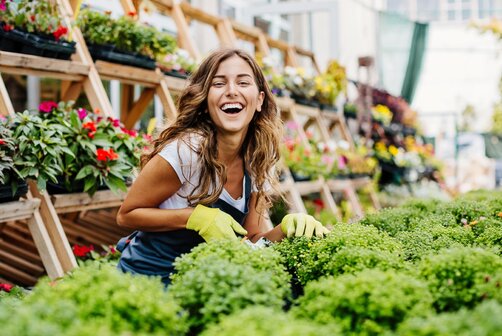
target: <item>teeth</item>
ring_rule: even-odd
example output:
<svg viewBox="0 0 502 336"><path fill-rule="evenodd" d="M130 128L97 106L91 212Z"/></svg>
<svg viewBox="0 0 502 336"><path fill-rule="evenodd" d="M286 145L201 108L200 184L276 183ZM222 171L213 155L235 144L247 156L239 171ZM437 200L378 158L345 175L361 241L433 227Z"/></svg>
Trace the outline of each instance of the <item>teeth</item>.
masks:
<svg viewBox="0 0 502 336"><path fill-rule="evenodd" d="M228 104L224 104L221 108L222 110L233 109L241 109L243 108L241 104L239 103L226 103Z"/></svg>

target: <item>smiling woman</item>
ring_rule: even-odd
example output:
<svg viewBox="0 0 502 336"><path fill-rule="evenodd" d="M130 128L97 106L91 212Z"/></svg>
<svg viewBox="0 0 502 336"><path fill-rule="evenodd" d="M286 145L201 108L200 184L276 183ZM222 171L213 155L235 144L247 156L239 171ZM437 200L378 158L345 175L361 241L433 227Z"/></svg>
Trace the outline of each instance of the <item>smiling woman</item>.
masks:
<svg viewBox="0 0 502 336"><path fill-rule="evenodd" d="M153 152L142 157L142 171L132 186L118 214L117 220L119 225L137 230L133 235L122 239L116 247L123 252L118 266L122 271L152 275L160 275L166 286L170 281L174 259L200 243L214 239L237 239L237 235L245 235L254 242L263 237L275 241L281 240L287 234L322 236L328 231L310 216L300 214L286 216L280 225L270 231L265 230L265 214L272 203L273 195L277 195L278 178L274 167L279 159L279 142L282 137L282 125L274 99L260 68L251 56L237 49L223 49L213 53L203 61L179 99L177 119L155 139Z"/></svg>

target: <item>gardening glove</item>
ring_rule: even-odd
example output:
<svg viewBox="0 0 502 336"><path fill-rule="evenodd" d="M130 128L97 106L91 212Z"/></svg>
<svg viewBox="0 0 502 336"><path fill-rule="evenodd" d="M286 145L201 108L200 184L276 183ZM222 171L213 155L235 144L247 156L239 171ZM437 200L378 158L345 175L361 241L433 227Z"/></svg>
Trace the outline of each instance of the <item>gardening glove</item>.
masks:
<svg viewBox="0 0 502 336"><path fill-rule="evenodd" d="M243 235L247 235L247 231L237 222L231 216L217 208L210 208L199 204L196 207L187 222L186 228L198 232L206 242L216 239L231 239L238 240L236 233Z"/></svg>
<svg viewBox="0 0 502 336"><path fill-rule="evenodd" d="M297 237L303 236L311 238L315 232L316 236L321 238L325 235L330 232L328 229L323 226L320 222L316 220L313 216L301 213L297 213L293 214L289 214L284 217L280 225L282 230L288 237L292 237L293 235Z"/></svg>

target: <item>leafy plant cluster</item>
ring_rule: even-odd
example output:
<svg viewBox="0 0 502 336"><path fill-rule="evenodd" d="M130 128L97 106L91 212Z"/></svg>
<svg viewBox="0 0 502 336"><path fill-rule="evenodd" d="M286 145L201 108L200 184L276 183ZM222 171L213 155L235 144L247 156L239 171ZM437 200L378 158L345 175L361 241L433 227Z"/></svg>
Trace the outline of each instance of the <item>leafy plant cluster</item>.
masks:
<svg viewBox="0 0 502 336"><path fill-rule="evenodd" d="M136 53L158 60L163 59L166 54L174 53L176 46L176 42L173 37L165 33L159 32L156 28L144 25L137 22L130 16L124 16L116 20L111 18L110 13L102 13L87 9L85 9L80 12L77 23L85 39L92 44L101 45L112 45L121 51Z"/></svg>
<svg viewBox="0 0 502 336"><path fill-rule="evenodd" d="M298 305L290 310L295 316L308 319L321 324L334 324L340 326L345 334L377 335L390 330L395 330L399 324L408 317L417 316L425 316L432 311L432 298L425 282L413 276L394 270L383 271L379 270L365 270L355 274L347 274L337 277L331 277L312 282L306 286L304 295L298 301Z"/></svg>
<svg viewBox="0 0 502 336"><path fill-rule="evenodd" d="M471 308L482 301L488 299L502 299L501 289L502 283L502 258L488 250L478 248L462 247L445 249L436 255L430 255L423 259L417 266L421 277L426 280L434 299L434 306L438 312L449 311L454 311L464 307Z"/></svg>
<svg viewBox="0 0 502 336"><path fill-rule="evenodd" d="M276 249L280 252L287 267L294 271L300 283L304 285L311 281L316 280L324 276L356 272L368 268L375 268L386 269L403 267L402 252L402 247L399 242L386 234L380 232L375 228L365 226L358 224L336 224L329 235L323 239L314 239L300 238L288 239L277 245Z"/></svg>
<svg viewBox="0 0 502 336"><path fill-rule="evenodd" d="M176 272L172 277L172 283L168 290L173 296L188 313L188 321L193 330L200 330L210 324L218 322L221 316L233 313L253 305L265 305L273 308L280 309L290 294L289 283L291 279L281 264L279 254L271 249L251 249L246 245L235 241L217 241L206 244L202 244L193 249L191 253L184 255L175 261Z"/></svg>
<svg viewBox="0 0 502 336"><path fill-rule="evenodd" d="M341 334L340 329L335 325L321 325L310 321L295 318L290 314L264 306L255 306L243 310L229 316L223 317L220 323L209 326L200 336L232 336L236 335L251 336L267 336L271 335L284 336L320 336L337 335Z"/></svg>
<svg viewBox="0 0 502 336"><path fill-rule="evenodd" d="M408 319L401 324L397 330L396 335L409 336L423 336L446 335L471 336L498 335L502 329L502 321L500 317L502 313L502 304L494 300L490 300L480 304L471 310L463 308L457 312L444 313L421 318L417 317Z"/></svg>
<svg viewBox="0 0 502 336"><path fill-rule="evenodd" d="M118 119L104 118L82 108L75 108L72 102L42 102L39 107L39 111L25 111L14 116L8 125L12 130L12 134L16 148L13 156L14 166L23 180L29 178L36 179L39 190L46 190L48 182L56 184L62 184L69 191L82 191L87 192L91 195L104 186L116 192L120 190L126 191L126 180L130 175L132 170L139 165L140 154L149 143L148 137L139 134L135 131L125 129Z"/></svg>
<svg viewBox="0 0 502 336"><path fill-rule="evenodd" d="M111 265L95 264L77 269L71 274L55 282L45 280L37 285L33 291L22 300L11 306L0 305L0 322L2 326L2 332L8 335L74 335L78 334L89 335L123 335L127 334L156 335L183 335L187 332L186 316L176 302L168 295L159 279L129 274L123 274Z"/></svg>
<svg viewBox="0 0 502 336"><path fill-rule="evenodd" d="M3 22L3 30L8 31L17 28L28 32L48 35L52 35L55 40L68 39L68 29L64 23L60 18L55 2L44 0L33 0L7 1L3 0L3 10L0 5L0 22Z"/></svg>

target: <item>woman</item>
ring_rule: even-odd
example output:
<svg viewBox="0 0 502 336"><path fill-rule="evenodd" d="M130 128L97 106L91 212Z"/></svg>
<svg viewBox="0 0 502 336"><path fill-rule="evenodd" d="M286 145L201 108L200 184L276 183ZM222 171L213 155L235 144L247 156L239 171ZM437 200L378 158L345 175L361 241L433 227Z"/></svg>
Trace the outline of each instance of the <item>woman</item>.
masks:
<svg viewBox="0 0 502 336"><path fill-rule="evenodd" d="M328 231L311 216L300 214L285 215L282 224L271 230L265 231L265 214L272 201L272 195L277 193L278 180L273 168L279 159L279 144L282 134L282 126L274 99L259 67L251 56L237 49L217 50L204 60L179 98L177 118L173 124L162 132L154 144L154 152L143 157L141 172L131 188L118 213L117 220L120 226L138 230L132 235L119 241L118 248L123 251L118 267L127 272L161 276L164 283L169 284L169 276L173 271L173 262L176 257L189 251L199 243L213 239L238 239L236 234L245 235L254 242L263 236L275 242L292 235L322 236Z"/></svg>

